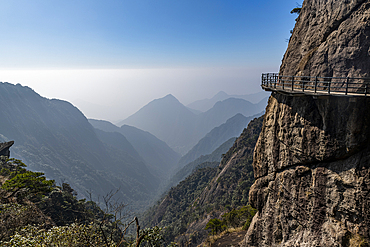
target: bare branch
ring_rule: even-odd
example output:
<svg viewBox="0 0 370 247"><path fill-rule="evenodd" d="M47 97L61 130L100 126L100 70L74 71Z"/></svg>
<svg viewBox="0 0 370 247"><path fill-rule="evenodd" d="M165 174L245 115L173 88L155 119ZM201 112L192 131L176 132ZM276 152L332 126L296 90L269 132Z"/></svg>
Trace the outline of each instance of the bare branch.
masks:
<svg viewBox="0 0 370 247"><path fill-rule="evenodd" d="M136 221L137 229L136 247L139 247L141 242L148 233L144 233L141 237L140 234L140 226L138 220L138 218L136 217L133 219Z"/></svg>
<svg viewBox="0 0 370 247"><path fill-rule="evenodd" d="M102 234L107 247L109 247L109 244L106 236L103 229L102 230L102 226L104 222L104 220L102 220L99 225L100 230Z"/></svg>

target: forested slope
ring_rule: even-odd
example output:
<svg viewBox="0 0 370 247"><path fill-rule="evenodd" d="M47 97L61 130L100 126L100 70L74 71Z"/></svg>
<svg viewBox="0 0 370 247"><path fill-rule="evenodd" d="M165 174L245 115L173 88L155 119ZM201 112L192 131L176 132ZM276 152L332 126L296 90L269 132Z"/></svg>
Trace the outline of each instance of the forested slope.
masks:
<svg viewBox="0 0 370 247"><path fill-rule="evenodd" d="M207 236L209 231L205 230L206 224L213 218L220 218L222 214L226 213L235 208L247 205L249 189L254 181L252 162L253 158L253 150L261 129L263 117L252 120L231 148L224 156L220 164L215 168L205 168L197 170L177 186L171 189L161 202L147 212L146 221L148 225L158 225L166 228L167 241L176 240L182 246L196 246L202 242Z"/></svg>
<svg viewBox="0 0 370 247"><path fill-rule="evenodd" d="M102 196L112 190L120 189L118 193L126 203L138 203L135 205L145 205L142 201L146 201L154 194L159 182L150 172L144 164L127 153L132 153L132 147L127 146L127 151L111 148L101 141L86 118L78 109L68 102L54 99L49 99L42 97L28 87L24 87L20 84L0 83L0 114L1 118L0 127L1 141L15 140L12 150L12 157L22 159L28 166L30 170L44 172L49 179L55 179L58 183L65 182L70 184L82 196L88 197L87 191L91 191L95 197Z"/></svg>

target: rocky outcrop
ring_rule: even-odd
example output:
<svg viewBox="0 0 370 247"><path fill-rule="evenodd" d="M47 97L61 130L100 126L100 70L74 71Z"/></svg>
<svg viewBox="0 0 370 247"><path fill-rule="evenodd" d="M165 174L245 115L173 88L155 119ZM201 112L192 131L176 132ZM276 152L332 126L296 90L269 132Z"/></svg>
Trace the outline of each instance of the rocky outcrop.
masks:
<svg viewBox="0 0 370 247"><path fill-rule="evenodd" d="M250 203L258 210L246 237L246 246L344 246L354 236L370 237L370 190L370 133L369 129L370 121L370 99L364 98L347 98L339 97L314 99L310 96L302 97L289 96L273 93L269 101L261 134L256 146L253 163L256 181L250 191Z"/></svg>
<svg viewBox="0 0 370 247"><path fill-rule="evenodd" d="M291 38L280 69L280 73L287 75L321 76L336 77L357 77L370 76L369 70L370 58L370 1L366 0L306 0L303 4L301 13L298 19Z"/></svg>
<svg viewBox="0 0 370 247"><path fill-rule="evenodd" d="M10 157L10 149L9 151L10 147L14 144L14 141L8 141L10 142L6 142L0 143L0 156L3 156Z"/></svg>
<svg viewBox="0 0 370 247"><path fill-rule="evenodd" d="M253 164L256 181L250 189L249 199L251 204L258 209L245 238L244 246L368 246L370 235L370 99L363 97L334 97L294 96L272 93L266 111L263 127L255 148ZM370 35L370 1L362 1L306 0L303 4L302 11L299 17L281 66L280 73L287 75L328 76L370 76L369 39Z"/></svg>

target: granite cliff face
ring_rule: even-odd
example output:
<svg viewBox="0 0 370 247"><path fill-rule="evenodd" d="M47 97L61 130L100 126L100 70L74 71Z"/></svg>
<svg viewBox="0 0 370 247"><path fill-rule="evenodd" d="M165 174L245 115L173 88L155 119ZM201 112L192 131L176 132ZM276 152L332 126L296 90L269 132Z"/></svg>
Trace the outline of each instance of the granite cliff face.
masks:
<svg viewBox="0 0 370 247"><path fill-rule="evenodd" d="M370 147L369 143L370 107L370 100L365 98L344 98L340 97L315 99L309 96L303 97L294 97L273 93L269 101L261 134L256 146L253 163L256 181L250 191L250 202L258 211L248 232L246 239L247 246L345 246L352 237L359 236L370 238L370 197L369 193L370 185Z"/></svg>
<svg viewBox="0 0 370 247"><path fill-rule="evenodd" d="M357 77L370 76L369 70L370 56L370 1L366 0L305 0L302 6L302 10L295 27L286 52L280 69L280 73L287 75L321 76L336 77Z"/></svg>
<svg viewBox="0 0 370 247"><path fill-rule="evenodd" d="M256 181L250 189L250 202L258 211L245 238L244 246L368 246L370 233L370 99L363 97L324 96L319 97L309 96L294 96L272 93L266 111L263 127L255 148L253 165ZM370 1L306 0L303 4L302 11L298 19L279 72L288 75L327 76L370 76L369 36L370 32Z"/></svg>

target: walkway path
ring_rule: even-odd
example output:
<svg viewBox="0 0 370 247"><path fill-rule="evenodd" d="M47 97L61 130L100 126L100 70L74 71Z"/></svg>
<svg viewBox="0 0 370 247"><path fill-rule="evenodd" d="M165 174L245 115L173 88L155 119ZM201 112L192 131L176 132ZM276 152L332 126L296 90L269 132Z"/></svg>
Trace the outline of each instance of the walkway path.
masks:
<svg viewBox="0 0 370 247"><path fill-rule="evenodd" d="M301 94L322 96L322 95L345 96L370 96L370 78L361 78L339 77L322 77L300 76L285 76L273 73L262 74L261 87L267 91L275 91L290 94Z"/></svg>

